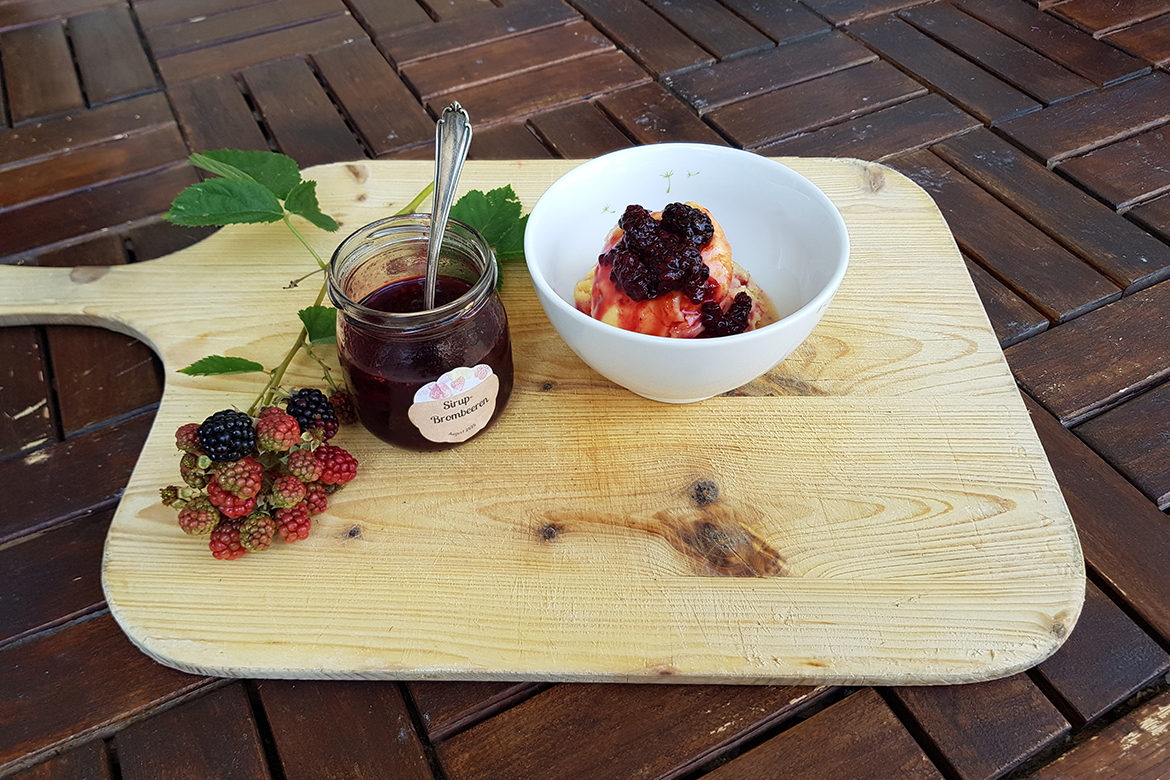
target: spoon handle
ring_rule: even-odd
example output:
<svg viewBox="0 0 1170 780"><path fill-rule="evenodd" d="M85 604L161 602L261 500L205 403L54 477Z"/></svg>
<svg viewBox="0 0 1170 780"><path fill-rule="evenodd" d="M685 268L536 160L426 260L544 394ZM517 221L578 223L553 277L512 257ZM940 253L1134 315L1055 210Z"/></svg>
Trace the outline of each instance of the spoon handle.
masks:
<svg viewBox="0 0 1170 780"><path fill-rule="evenodd" d="M424 305L426 309L434 308L440 250L458 179L471 142L472 132L469 115L456 100L444 110L436 126L436 150L435 183L430 233L428 243L427 270L424 291Z"/></svg>

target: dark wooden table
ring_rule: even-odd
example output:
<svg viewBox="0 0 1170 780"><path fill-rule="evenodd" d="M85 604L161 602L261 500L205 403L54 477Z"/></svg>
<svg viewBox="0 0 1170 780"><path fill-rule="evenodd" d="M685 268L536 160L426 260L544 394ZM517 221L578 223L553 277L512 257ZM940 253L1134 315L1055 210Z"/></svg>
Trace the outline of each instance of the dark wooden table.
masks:
<svg viewBox="0 0 1170 780"><path fill-rule="evenodd" d="M1170 198L1170 0L502 0L0 0L0 263L68 266L145 262L201 239L208 231L175 228L160 220L177 191L198 178L186 155L212 148L279 149L306 165L359 158L428 158L436 109L458 98L477 122L473 158L588 157L633 144L697 140L778 155L849 156L885 162L930 191L953 230L1072 511L1090 571L1085 610L1064 648L1033 670L996 682L933 689L244 681L193 677L155 664L125 640L102 600L99 569L105 530L151 423L165 379L149 348L122 335L83 326L0 327L0 775L24 778L675 778L1170 778L1170 517Z"/></svg>

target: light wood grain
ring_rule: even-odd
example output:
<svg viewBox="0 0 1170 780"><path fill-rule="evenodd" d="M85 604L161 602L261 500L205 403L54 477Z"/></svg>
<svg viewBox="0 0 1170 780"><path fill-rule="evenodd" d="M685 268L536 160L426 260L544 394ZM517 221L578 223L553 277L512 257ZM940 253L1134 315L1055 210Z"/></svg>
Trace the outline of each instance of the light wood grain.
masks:
<svg viewBox="0 0 1170 780"><path fill-rule="evenodd" d="M175 370L208 353L238 354L274 364L294 334L294 311L312 302L316 284L281 289L307 265L304 252L280 225L227 228L201 243L150 264L102 269L0 269L0 324L95 322L144 338L161 354L168 380L157 421L110 530L102 575L111 611L136 645L165 664L202 673L251 676L861 684L948 683L992 679L1032 666L1054 652L1075 623L1083 601L1084 567L1072 521L951 235L927 194L890 168L847 160L781 159L820 185L846 217L852 248L850 269L832 306L807 342L773 371L730 395L683 407L649 402L607 382L572 355L544 318L521 263L506 268L504 294L513 333L518 382L510 406L489 434L445 453L412 453L384 446L360 429L343 429L338 440L361 460L359 478L335 497L307 542L227 564L212 560L203 544L184 536L156 492L176 476L175 428L233 404L246 407L258 390L257 374L193 379ZM340 235L306 234L327 255L347 231L399 209L430 180L430 162L364 162L313 168L323 206L344 224ZM527 207L574 162L472 162L464 169L463 189L511 184ZM311 367L295 363L290 383L315 382Z"/></svg>

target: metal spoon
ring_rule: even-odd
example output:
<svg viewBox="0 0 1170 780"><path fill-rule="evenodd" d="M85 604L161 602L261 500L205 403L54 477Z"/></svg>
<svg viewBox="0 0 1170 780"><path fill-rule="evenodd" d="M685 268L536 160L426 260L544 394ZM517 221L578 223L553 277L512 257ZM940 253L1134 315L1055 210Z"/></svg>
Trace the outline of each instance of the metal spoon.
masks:
<svg viewBox="0 0 1170 780"><path fill-rule="evenodd" d="M424 306L427 310L434 308L440 251L448 217L461 169L467 155L472 135L469 115L456 100L444 110L436 126L436 159L433 203L428 245L426 277L424 291Z"/></svg>

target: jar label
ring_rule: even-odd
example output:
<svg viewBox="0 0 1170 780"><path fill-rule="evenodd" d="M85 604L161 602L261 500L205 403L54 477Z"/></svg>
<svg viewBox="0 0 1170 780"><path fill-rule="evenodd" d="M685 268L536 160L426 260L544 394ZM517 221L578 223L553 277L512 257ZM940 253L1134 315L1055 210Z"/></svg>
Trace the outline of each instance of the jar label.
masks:
<svg viewBox="0 0 1170 780"><path fill-rule="evenodd" d="M465 441L482 429L490 420L495 410L500 380L488 365L480 364L472 368L462 367L451 370L417 390L407 416L424 437L433 442L452 443Z"/></svg>

